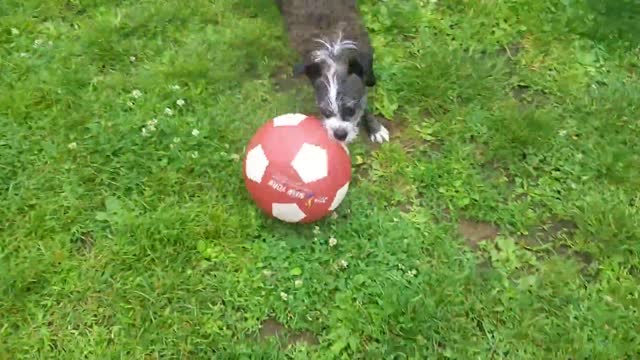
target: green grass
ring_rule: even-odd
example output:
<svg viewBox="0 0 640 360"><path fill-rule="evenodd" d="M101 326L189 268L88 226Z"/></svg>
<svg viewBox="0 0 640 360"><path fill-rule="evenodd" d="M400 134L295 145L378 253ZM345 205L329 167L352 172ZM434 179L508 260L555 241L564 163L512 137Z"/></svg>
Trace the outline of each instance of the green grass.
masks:
<svg viewBox="0 0 640 360"><path fill-rule="evenodd" d="M272 2L258 0L126 1L89 0L9 1L0 2L0 358L103 359L243 358L396 359L630 359L640 357L640 155L640 21L637 1L524 0L442 1L360 1L375 46L379 85L372 96L372 109L391 119L392 142L376 148L362 141L351 146L356 178L336 217L311 226L289 226L265 218L249 199L242 181L240 162L246 142L263 121L280 113L312 110L308 85L279 92L275 76L287 70L295 60ZM260 340L261 325L267 318L280 323L292 334L305 331L317 340L289 347L278 345L276 336ZM144 137L142 131L154 117L158 124Z"/></svg>

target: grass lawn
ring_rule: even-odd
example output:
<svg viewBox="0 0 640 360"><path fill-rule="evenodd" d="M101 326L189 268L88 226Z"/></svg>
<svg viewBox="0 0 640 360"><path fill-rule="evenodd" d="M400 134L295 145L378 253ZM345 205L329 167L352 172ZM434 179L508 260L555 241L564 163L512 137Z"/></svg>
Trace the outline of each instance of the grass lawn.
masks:
<svg viewBox="0 0 640 360"><path fill-rule="evenodd" d="M268 0L48 0L4 0L0 2L0 359L285 359L639 359L640 353L640 5L639 1L544 0L360 1L375 46L378 83L370 101L377 115L390 120L391 142L377 147L362 139L351 146L355 181L335 216L310 226L287 225L265 218L248 197L240 171L245 143L263 122L279 113L315 111L307 82L287 78L296 58L289 47L275 6Z"/></svg>

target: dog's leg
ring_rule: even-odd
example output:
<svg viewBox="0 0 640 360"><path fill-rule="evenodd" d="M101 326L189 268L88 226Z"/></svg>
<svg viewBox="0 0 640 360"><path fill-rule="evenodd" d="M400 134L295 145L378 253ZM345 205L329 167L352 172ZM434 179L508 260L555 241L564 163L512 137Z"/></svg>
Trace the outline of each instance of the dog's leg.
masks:
<svg viewBox="0 0 640 360"><path fill-rule="evenodd" d="M389 140L390 135L388 129L384 126L367 110L364 115L364 121L366 129L369 135L370 141L378 143L382 143Z"/></svg>

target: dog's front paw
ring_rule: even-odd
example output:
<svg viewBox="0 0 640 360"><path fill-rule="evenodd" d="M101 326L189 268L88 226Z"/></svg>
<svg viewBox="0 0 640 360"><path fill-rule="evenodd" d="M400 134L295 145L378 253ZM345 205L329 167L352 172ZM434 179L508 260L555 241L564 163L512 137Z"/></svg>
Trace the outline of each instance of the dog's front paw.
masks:
<svg viewBox="0 0 640 360"><path fill-rule="evenodd" d="M380 127L377 132L371 134L369 139L373 142L380 143L384 143L385 141L389 141L390 134L386 127L382 125L380 125Z"/></svg>

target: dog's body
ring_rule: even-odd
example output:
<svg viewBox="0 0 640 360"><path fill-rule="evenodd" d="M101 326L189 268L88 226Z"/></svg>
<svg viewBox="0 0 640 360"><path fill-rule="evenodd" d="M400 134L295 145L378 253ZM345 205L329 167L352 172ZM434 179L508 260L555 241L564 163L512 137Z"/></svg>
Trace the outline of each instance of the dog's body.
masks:
<svg viewBox="0 0 640 360"><path fill-rule="evenodd" d="M389 140L389 132L367 110L367 88L376 85L376 79L373 69L373 51L366 28L362 24L357 6L356 0L276 0L276 4L284 18L291 45L298 52L303 62L295 67L294 74L304 73L310 81L315 91L317 105L325 125L331 136L348 144L356 138L361 120L363 118L371 140L380 143Z"/></svg>

